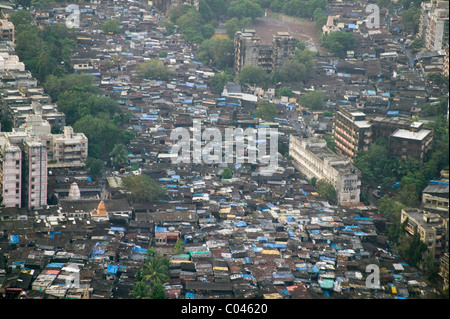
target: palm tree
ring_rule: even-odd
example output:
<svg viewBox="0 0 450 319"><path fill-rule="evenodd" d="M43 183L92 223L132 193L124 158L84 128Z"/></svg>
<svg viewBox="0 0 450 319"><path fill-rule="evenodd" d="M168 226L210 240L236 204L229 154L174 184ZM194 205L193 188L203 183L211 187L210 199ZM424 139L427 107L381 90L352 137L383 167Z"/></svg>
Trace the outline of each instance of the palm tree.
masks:
<svg viewBox="0 0 450 319"><path fill-rule="evenodd" d="M137 299L150 299L152 294L152 292L150 286L144 282L140 281L138 281L134 286L132 292L131 290L130 295Z"/></svg>
<svg viewBox="0 0 450 319"><path fill-rule="evenodd" d="M111 158L112 156L112 162L114 165L121 166L127 162L128 158L128 156L125 145L121 143L117 144L115 144L113 149L109 154Z"/></svg>
<svg viewBox="0 0 450 319"><path fill-rule="evenodd" d="M148 282L153 286L166 283L170 279L169 274L169 259L166 257L161 257L157 256L150 259L144 264L142 271L142 275L143 281Z"/></svg>

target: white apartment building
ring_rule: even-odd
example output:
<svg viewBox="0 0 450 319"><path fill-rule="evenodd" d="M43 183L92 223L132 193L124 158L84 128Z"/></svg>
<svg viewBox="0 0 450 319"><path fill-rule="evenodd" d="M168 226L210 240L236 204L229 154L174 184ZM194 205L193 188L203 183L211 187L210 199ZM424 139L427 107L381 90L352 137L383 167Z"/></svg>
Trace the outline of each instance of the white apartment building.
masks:
<svg viewBox="0 0 450 319"><path fill-rule="evenodd" d="M20 71L24 72L25 71L25 67L24 63L19 61L19 57L16 55L10 55L9 53L5 52L0 52L0 72L13 71Z"/></svg>
<svg viewBox="0 0 450 319"><path fill-rule="evenodd" d="M6 137L0 134L0 189L3 200L1 204L7 207L21 207L21 190L22 168L22 151L18 146L12 145Z"/></svg>
<svg viewBox="0 0 450 319"><path fill-rule="evenodd" d="M24 165L28 173L24 177L25 193L29 209L34 208L41 208L47 205L47 179L48 175L47 164L47 151L44 144L37 140L28 139L23 142L24 150Z"/></svg>
<svg viewBox="0 0 450 319"><path fill-rule="evenodd" d="M303 139L290 134L289 155L294 158L294 165L308 178L314 177L319 180L323 179L331 183L335 188L337 195L339 204L356 204L360 202L360 187L361 183L360 179L361 173L351 164L350 160L342 156L337 155L327 148L326 141L320 138L311 138Z"/></svg>
<svg viewBox="0 0 450 319"><path fill-rule="evenodd" d="M24 132L3 132L0 136L0 145L1 165L0 169L2 177L2 193L7 195L3 203L6 207L22 207L26 206L30 209L38 209L47 205L47 179L48 175L47 164L47 151L45 145L35 138L29 136Z"/></svg>
<svg viewBox="0 0 450 319"><path fill-rule="evenodd" d="M424 40L425 48L430 51L437 51L444 50L449 41L449 1L433 0L431 2L422 2L421 15L418 36Z"/></svg>
<svg viewBox="0 0 450 319"><path fill-rule="evenodd" d="M26 132L28 136L35 137L39 139L46 147L49 161L49 167L70 167L83 165L88 155L88 138L82 133L74 133L73 128L69 126L65 126L62 134L52 134L50 124L40 115L27 115L25 122L18 129L14 129L14 131L19 131Z"/></svg>
<svg viewBox="0 0 450 319"><path fill-rule="evenodd" d="M53 158L56 162L57 165L72 166L77 166L82 165L88 156L88 140L86 136L82 133L74 133L72 126L65 126L63 134L53 134Z"/></svg>

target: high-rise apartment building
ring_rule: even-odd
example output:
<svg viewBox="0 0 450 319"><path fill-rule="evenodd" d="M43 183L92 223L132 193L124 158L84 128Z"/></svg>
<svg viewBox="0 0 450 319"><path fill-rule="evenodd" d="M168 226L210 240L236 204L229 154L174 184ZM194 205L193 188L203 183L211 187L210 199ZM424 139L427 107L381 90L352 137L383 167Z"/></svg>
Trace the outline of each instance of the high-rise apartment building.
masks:
<svg viewBox="0 0 450 319"><path fill-rule="evenodd" d="M45 145L38 141L30 139L26 139L23 143L24 158L23 163L24 172L23 177L23 203L27 205L29 209L34 208L41 208L47 205L47 179L48 175L47 164L47 151Z"/></svg>
<svg viewBox="0 0 450 319"><path fill-rule="evenodd" d="M366 118L366 114L355 109L343 107L339 107L335 114L335 119L333 122L333 134L336 145L337 153L342 155L352 160L354 159L358 151L363 150L367 150L372 141L371 137L372 133L371 128L371 123Z"/></svg>
<svg viewBox="0 0 450 319"><path fill-rule="evenodd" d="M244 66L249 65L260 66L271 72L280 68L286 60L290 59L295 54L296 44L295 39L286 32L279 32L273 36L273 40L271 44L266 44L262 43L261 38L257 35L255 30L251 29L243 29L243 30L236 32L234 39L235 47L235 57L234 70L235 74L239 74Z"/></svg>
<svg viewBox="0 0 450 319"><path fill-rule="evenodd" d="M21 194L22 172L22 150L17 146L10 143L8 139L3 136L0 136L0 190L2 198L2 202L0 203L6 207L21 207Z"/></svg>
<svg viewBox="0 0 450 319"><path fill-rule="evenodd" d="M18 128L12 130L16 132L26 132L28 136L35 137L46 146L49 163L49 167L78 167L84 164L84 162L88 156L88 138L82 133L74 133L72 126L65 126L62 134L52 134L50 124L39 115L27 115L25 123Z"/></svg>
<svg viewBox="0 0 450 319"><path fill-rule="evenodd" d="M430 51L439 51L444 49L449 42L449 2L440 0L430 0L432 1L422 3L421 11L421 15L418 35L424 42L425 48Z"/></svg>
<svg viewBox="0 0 450 319"><path fill-rule="evenodd" d="M3 204L7 207L26 207L29 209L38 209L47 205L47 150L44 144L34 138L29 136L24 132L3 132L0 136L0 159L1 191L3 198Z"/></svg>

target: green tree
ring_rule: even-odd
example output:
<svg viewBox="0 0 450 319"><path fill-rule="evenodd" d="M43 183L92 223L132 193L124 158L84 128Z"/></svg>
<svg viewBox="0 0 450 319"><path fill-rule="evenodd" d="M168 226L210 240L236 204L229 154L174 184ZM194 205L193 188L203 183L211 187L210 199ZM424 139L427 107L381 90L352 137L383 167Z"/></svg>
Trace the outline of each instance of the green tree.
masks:
<svg viewBox="0 0 450 319"><path fill-rule="evenodd" d="M342 31L336 31L328 34L322 43L323 46L328 49L330 53L342 58L346 57L347 51L354 49L355 42L355 38L353 34L348 32Z"/></svg>
<svg viewBox="0 0 450 319"><path fill-rule="evenodd" d="M278 80L284 82L299 82L303 81L307 79L307 73L308 75L307 69L305 65L299 62L294 59L290 59L286 61L285 61L282 66L278 72Z"/></svg>
<svg viewBox="0 0 450 319"><path fill-rule="evenodd" d="M183 240L180 238L179 237L175 245L173 253L176 254L182 254L184 252L184 248L185 244Z"/></svg>
<svg viewBox="0 0 450 319"><path fill-rule="evenodd" d="M240 84L256 85L260 85L264 83L266 81L267 71L263 67L259 66L249 65L245 65L242 69L239 75L238 79Z"/></svg>
<svg viewBox="0 0 450 319"><path fill-rule="evenodd" d="M166 81L172 77L176 75L175 71L163 65L161 61L157 59L151 59L151 60L138 64L135 68L136 73L138 77L142 79L144 78L148 78L156 80L161 80Z"/></svg>
<svg viewBox="0 0 450 319"><path fill-rule="evenodd" d="M206 0L200 0L198 6L198 10L203 20L208 22L216 18L216 17L213 11Z"/></svg>
<svg viewBox="0 0 450 319"><path fill-rule="evenodd" d="M332 152L336 152L336 143L333 137L328 135L324 135L323 137L326 142L327 142L327 146Z"/></svg>
<svg viewBox="0 0 450 319"><path fill-rule="evenodd" d="M409 244L406 249L405 249L400 253L412 267L415 267L419 265L423 260L423 255L427 250L427 245L421 241L419 233L415 233L410 240L408 238Z"/></svg>
<svg viewBox="0 0 450 319"><path fill-rule="evenodd" d="M144 174L129 176L122 178L123 187L127 192L127 196L130 200L138 202L142 202L153 201L163 198L166 194L166 190L160 186L152 179Z"/></svg>
<svg viewBox="0 0 450 319"><path fill-rule="evenodd" d="M89 75L83 74L67 74L59 77L54 75L50 75L46 80L43 85L47 95L48 93L54 102L58 101L59 95L65 92L70 91L74 91L92 93L97 93L97 87L93 85L96 83L96 77Z"/></svg>
<svg viewBox="0 0 450 319"><path fill-rule="evenodd" d="M152 291L150 285L142 281L139 281L135 283L131 292L130 291L130 295L136 299L151 299L152 295Z"/></svg>
<svg viewBox="0 0 450 319"><path fill-rule="evenodd" d="M129 131L119 129L112 121L105 117L97 117L90 115L85 115L73 124L74 131L84 133L88 139L89 147L89 156L91 157L98 158L107 156L115 144L119 143L128 144L133 137L133 134Z"/></svg>
<svg viewBox="0 0 450 319"><path fill-rule="evenodd" d="M401 17L401 22L406 30L415 33L419 30L418 29L420 18L421 11L419 8L415 7L411 7L411 8L407 10L402 12Z"/></svg>
<svg viewBox="0 0 450 319"><path fill-rule="evenodd" d="M160 284L156 284L155 286L154 284L151 295L151 299L167 299L165 292L165 291L164 287Z"/></svg>
<svg viewBox="0 0 450 319"><path fill-rule="evenodd" d="M101 177L103 172L104 167L104 163L103 160L98 159L90 157L89 156L86 160L86 167L88 168L89 174L90 177L95 180Z"/></svg>
<svg viewBox="0 0 450 319"><path fill-rule="evenodd" d="M121 24L119 20L115 19L111 19L103 23L101 27L104 32L106 33L110 33L117 34L122 32Z"/></svg>
<svg viewBox="0 0 450 319"><path fill-rule="evenodd" d="M236 0L234 1L230 1L227 11L227 15L231 18L235 17L239 19L246 18L250 17L250 18L254 19L258 17L262 17L264 15L264 11L258 3L253 2L249 0Z"/></svg>
<svg viewBox="0 0 450 319"><path fill-rule="evenodd" d="M112 161L113 165L117 165L118 167L122 167L128 160L128 153L125 145L121 143L117 143L119 144L115 144L112 150L109 154L109 155L112 159Z"/></svg>
<svg viewBox="0 0 450 319"><path fill-rule="evenodd" d="M262 100L258 102L258 104L257 108L255 112L256 117L266 121L271 121L276 117L278 112L276 107L274 104L264 100Z"/></svg>
<svg viewBox="0 0 450 319"><path fill-rule="evenodd" d="M9 20L13 23L15 28L19 28L19 26L24 25L30 25L33 20L33 16L26 10L19 10L12 13L11 14Z"/></svg>
<svg viewBox="0 0 450 319"><path fill-rule="evenodd" d="M362 150L358 151L354 160L353 163L361 172L362 177L361 180L363 186L368 186L372 188L376 188L386 176L391 176L395 173L396 161L390 158L389 154L388 139L379 138L373 143L369 147L367 151Z"/></svg>
<svg viewBox="0 0 450 319"><path fill-rule="evenodd" d="M251 26L252 20L251 18L245 18L239 19L235 17L228 19L225 23L225 28L227 31L227 33L230 38L234 38L235 33L240 30L245 29Z"/></svg>
<svg viewBox="0 0 450 319"><path fill-rule="evenodd" d="M313 15L313 19L315 22L315 26L316 30L321 30L322 28L326 23L328 18L325 14L323 9L319 7L317 7L314 11Z"/></svg>
<svg viewBox="0 0 450 319"><path fill-rule="evenodd" d="M223 92L224 86L233 79L233 76L227 73L216 73L214 76L209 79L208 84L211 89L212 92L215 93L219 94Z"/></svg>
<svg viewBox="0 0 450 319"><path fill-rule="evenodd" d="M291 88L287 87L276 88L275 93L276 97L279 98L283 96L291 97L295 95L294 94Z"/></svg>
<svg viewBox="0 0 450 319"><path fill-rule="evenodd" d="M221 176L222 179L231 179L233 175L233 173L231 169L227 167L223 169Z"/></svg>
<svg viewBox="0 0 450 319"><path fill-rule="evenodd" d="M215 33L215 27L211 24L205 24L200 27L200 32L203 38L206 39L210 39Z"/></svg>
<svg viewBox="0 0 450 319"><path fill-rule="evenodd" d="M156 257L151 258L147 261L145 263L142 269L142 278L144 282L149 282L152 287L163 284L169 281L170 277L169 276L169 261L168 257L154 256Z"/></svg>
<svg viewBox="0 0 450 319"><path fill-rule="evenodd" d="M333 204L337 204L337 194L335 189L333 185L327 181L323 179L320 179L320 180L316 182L316 186L317 190L320 194L326 198L326 200Z"/></svg>
<svg viewBox="0 0 450 319"><path fill-rule="evenodd" d="M312 110L320 110L324 108L325 106L325 98L323 92L319 89L301 95L299 98L299 104Z"/></svg>
<svg viewBox="0 0 450 319"><path fill-rule="evenodd" d="M203 41L198 50L198 59L202 62L208 65L216 68L220 70L224 70L232 67L234 62L234 44L233 40L226 38L219 38L215 39L210 39Z"/></svg>

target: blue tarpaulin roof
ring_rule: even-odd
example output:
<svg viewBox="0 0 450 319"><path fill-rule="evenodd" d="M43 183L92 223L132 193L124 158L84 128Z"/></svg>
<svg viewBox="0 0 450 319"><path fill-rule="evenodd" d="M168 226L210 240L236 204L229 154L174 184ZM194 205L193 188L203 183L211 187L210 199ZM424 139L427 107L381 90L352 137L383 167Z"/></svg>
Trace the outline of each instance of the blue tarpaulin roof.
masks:
<svg viewBox="0 0 450 319"><path fill-rule="evenodd" d="M168 230L166 229L168 228L164 227L155 226L155 232L165 232Z"/></svg>
<svg viewBox="0 0 450 319"><path fill-rule="evenodd" d="M56 262L52 263L47 264L47 266L45 267L50 268L62 268L64 265L64 263L57 263Z"/></svg>
<svg viewBox="0 0 450 319"><path fill-rule="evenodd" d="M136 246L133 250L133 252L141 253L142 254L146 254L148 250L143 248L139 247Z"/></svg>
<svg viewBox="0 0 450 319"><path fill-rule="evenodd" d="M119 266L117 265L108 265L107 268L107 273L110 274L110 273L115 274L117 273Z"/></svg>
<svg viewBox="0 0 450 319"><path fill-rule="evenodd" d="M12 244L19 243L19 235L10 235L9 238L9 243Z"/></svg>

